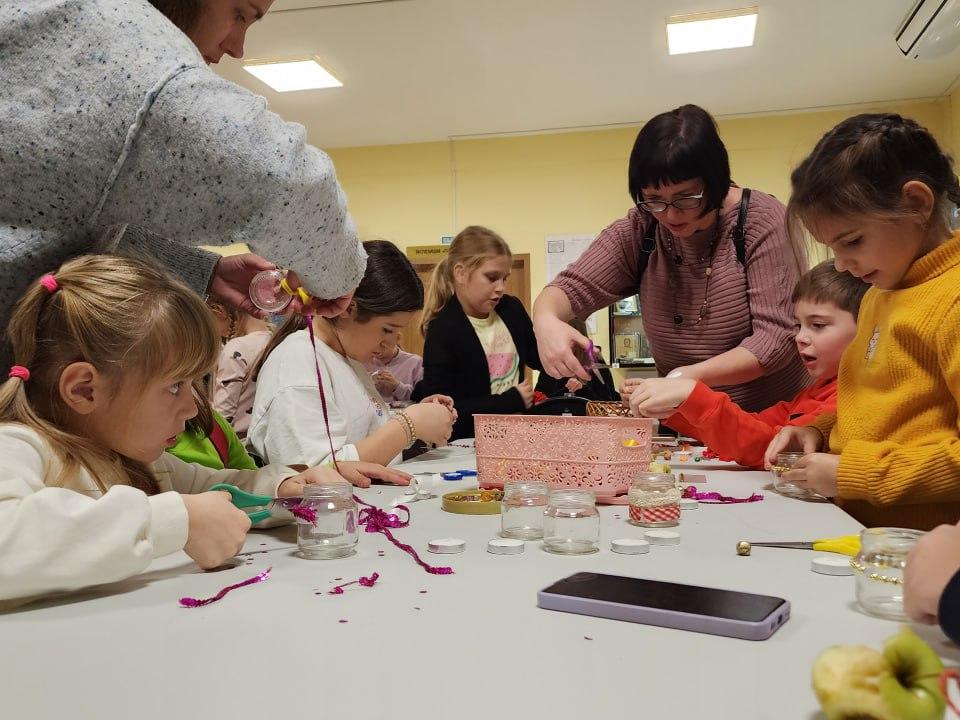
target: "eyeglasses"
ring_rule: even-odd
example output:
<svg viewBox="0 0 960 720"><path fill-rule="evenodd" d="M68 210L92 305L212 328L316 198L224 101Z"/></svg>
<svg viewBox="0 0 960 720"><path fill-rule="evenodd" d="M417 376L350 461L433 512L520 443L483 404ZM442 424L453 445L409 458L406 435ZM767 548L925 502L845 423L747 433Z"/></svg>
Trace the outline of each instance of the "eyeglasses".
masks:
<svg viewBox="0 0 960 720"><path fill-rule="evenodd" d="M669 205L681 210L695 209L700 207L705 193L702 191L696 195L678 197L671 201L644 201L637 199L636 203L638 207L648 212L655 213L660 213L666 210Z"/></svg>

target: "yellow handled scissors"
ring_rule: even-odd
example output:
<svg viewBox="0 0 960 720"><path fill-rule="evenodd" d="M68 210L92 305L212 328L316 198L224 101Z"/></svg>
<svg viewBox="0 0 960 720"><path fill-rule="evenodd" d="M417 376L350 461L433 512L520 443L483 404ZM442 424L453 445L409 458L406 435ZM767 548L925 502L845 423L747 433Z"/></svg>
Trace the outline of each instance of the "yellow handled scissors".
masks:
<svg viewBox="0 0 960 720"><path fill-rule="evenodd" d="M738 554L748 555L751 547L771 547L782 548L805 549L842 554L850 556L858 555L860 548L860 542L859 535L849 535L811 541L789 542L753 542L741 541L737 547Z"/></svg>

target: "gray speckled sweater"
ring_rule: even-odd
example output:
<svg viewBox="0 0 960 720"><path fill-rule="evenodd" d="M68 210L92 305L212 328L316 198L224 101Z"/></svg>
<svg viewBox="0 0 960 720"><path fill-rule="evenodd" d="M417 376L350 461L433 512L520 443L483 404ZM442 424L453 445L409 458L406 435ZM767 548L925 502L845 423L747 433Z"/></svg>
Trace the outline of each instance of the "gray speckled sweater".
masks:
<svg viewBox="0 0 960 720"><path fill-rule="evenodd" d="M0 215L0 328L5 329L13 304L31 280L77 254L101 249L95 240L105 226L125 223L142 226L168 240L157 239L152 254L202 293L217 258L193 246L242 242L278 265L296 269L308 290L323 298L340 297L358 284L367 262L329 156L306 144L303 126L285 122L268 110L264 99L212 73L190 40L144 0L0 0Z"/></svg>

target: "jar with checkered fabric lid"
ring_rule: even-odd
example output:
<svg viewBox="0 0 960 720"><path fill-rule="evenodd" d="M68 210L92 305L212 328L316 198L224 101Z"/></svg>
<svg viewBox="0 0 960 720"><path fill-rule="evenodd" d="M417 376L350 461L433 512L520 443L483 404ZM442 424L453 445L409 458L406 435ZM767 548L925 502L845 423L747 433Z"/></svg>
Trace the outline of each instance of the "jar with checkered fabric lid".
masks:
<svg viewBox="0 0 960 720"><path fill-rule="evenodd" d="M678 525L680 517L680 504L681 493L673 474L655 473L641 473L634 480L628 493L630 523L644 527L669 527Z"/></svg>

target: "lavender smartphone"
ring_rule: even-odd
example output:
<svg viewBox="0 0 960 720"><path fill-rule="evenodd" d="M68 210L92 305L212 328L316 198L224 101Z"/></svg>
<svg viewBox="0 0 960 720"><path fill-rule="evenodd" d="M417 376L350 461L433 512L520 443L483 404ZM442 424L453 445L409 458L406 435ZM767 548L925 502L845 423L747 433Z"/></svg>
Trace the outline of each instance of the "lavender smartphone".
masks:
<svg viewBox="0 0 960 720"><path fill-rule="evenodd" d="M572 575L538 592L538 606L547 609L752 640L766 640L789 618L790 606L788 601L776 597L620 576L585 572Z"/></svg>

